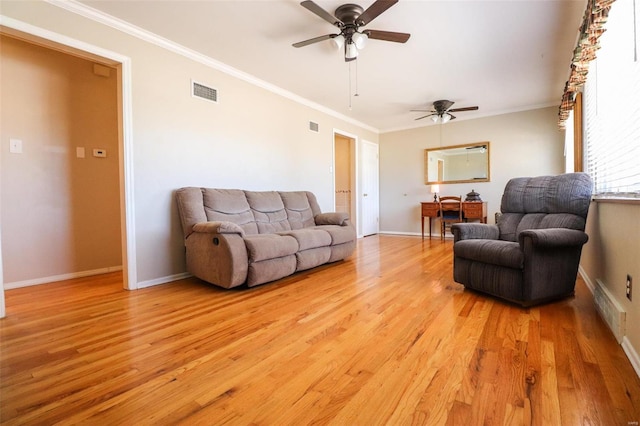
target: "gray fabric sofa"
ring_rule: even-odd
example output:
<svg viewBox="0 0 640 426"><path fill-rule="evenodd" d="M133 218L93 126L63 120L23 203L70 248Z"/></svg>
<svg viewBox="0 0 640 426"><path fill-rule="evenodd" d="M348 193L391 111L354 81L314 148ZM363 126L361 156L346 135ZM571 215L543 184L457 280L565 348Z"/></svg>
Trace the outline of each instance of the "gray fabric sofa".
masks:
<svg viewBox="0 0 640 426"><path fill-rule="evenodd" d="M589 238L584 231L592 192L592 181L586 173L570 173L561 175L511 179L506 185L501 203L501 212L495 225L473 223L453 224L452 229L454 236L454 280L468 288L483 292L525 306L534 305L573 294L582 248Z"/></svg>
<svg viewBox="0 0 640 426"><path fill-rule="evenodd" d="M175 191L185 241L187 270L194 276L221 287L230 288L242 285L254 286L279 279L299 271L308 269L327 263L345 259L355 251L356 233L346 213L322 213L313 193L304 191L286 192L185 187Z"/></svg>

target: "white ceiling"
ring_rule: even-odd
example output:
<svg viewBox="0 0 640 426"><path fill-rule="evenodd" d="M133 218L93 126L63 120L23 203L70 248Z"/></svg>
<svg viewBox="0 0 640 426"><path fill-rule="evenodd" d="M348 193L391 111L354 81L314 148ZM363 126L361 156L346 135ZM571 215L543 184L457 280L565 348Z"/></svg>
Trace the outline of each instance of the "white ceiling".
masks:
<svg viewBox="0 0 640 426"><path fill-rule="evenodd" d="M370 40L357 59L358 93L349 110L349 65L345 63L343 53L337 51L326 41L300 48L292 48L292 43L335 32L336 28L299 5L297 0L226 1L218 0L185 1L181 0L146 1L134 0L81 1L87 5L191 49L257 78L384 132L391 130L432 124L428 119L414 121L422 115L410 109L430 109L432 101L448 98L456 103L452 108L479 105L478 111L456 113L458 119L473 118L559 104L585 6L587 0L553 0L455 1L402 0L363 28L411 33L411 37L406 44ZM316 0L317 4L331 13L345 1ZM361 0L358 4L366 9L374 0ZM352 62L352 88L355 88L355 66Z"/></svg>

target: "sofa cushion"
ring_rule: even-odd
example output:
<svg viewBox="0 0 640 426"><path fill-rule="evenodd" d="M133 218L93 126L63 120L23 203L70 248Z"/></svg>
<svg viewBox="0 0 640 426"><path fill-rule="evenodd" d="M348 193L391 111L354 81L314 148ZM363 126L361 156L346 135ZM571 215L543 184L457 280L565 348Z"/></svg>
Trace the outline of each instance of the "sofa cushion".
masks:
<svg viewBox="0 0 640 426"><path fill-rule="evenodd" d="M312 193L303 191L297 191L295 192L279 192L286 210L287 218L292 229L300 229L315 226L314 216L321 213L315 197Z"/></svg>
<svg viewBox="0 0 640 426"><path fill-rule="evenodd" d="M308 228L304 229L300 229L280 232L278 235L289 236L293 237L298 243L299 247L299 251L301 251L319 247L330 246L331 244L331 237L328 232L320 229Z"/></svg>
<svg viewBox="0 0 640 426"><path fill-rule="evenodd" d="M328 233L331 237L331 245L337 245L356 240L356 235L354 227L349 226L325 225L314 227L314 229L320 229Z"/></svg>
<svg viewBox="0 0 640 426"><path fill-rule="evenodd" d="M258 228L246 197L244 191L231 189L222 189L202 188L202 194L205 213L208 221L226 221L234 223L240 226L246 234L258 234Z"/></svg>
<svg viewBox="0 0 640 426"><path fill-rule="evenodd" d="M260 234L276 233L277 232L291 229L284 206L283 202L278 192L272 191L267 192L245 191L246 197L249 205L252 211Z"/></svg>
<svg viewBox="0 0 640 426"><path fill-rule="evenodd" d="M470 240L463 240L459 241L454 244L454 256L458 258L462 258L479 262L519 269L523 268L524 257L520 247L519 243L499 240L472 239Z"/></svg>
<svg viewBox="0 0 640 426"><path fill-rule="evenodd" d="M249 235L245 236L245 243L247 250L250 263L281 257L294 254L298 251L299 247L296 239L290 236L271 234L262 234L260 235Z"/></svg>

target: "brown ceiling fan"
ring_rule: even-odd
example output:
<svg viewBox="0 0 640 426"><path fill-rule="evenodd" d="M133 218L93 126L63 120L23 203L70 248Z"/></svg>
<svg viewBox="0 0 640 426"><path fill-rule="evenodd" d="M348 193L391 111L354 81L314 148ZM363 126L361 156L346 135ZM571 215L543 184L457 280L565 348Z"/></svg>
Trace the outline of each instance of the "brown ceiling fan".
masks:
<svg viewBox="0 0 640 426"><path fill-rule="evenodd" d="M377 0L366 10L355 4L345 4L338 7L332 15L311 0L307 0L300 3L305 8L335 26L341 31L337 34L329 34L294 43L292 47L301 47L325 40L331 40L338 48L345 47L345 61L352 61L357 58L358 50L362 49L368 39L372 39L403 43L409 39L410 34L404 33L364 29L360 28L365 26L397 2L399 0Z"/></svg>
<svg viewBox="0 0 640 426"><path fill-rule="evenodd" d="M431 113L417 118L414 120L419 120L427 117L431 117L432 121L437 122L445 123L448 121L457 118L450 113L457 112L477 110L480 108L477 106L464 107L451 109L451 107L455 102L448 100L438 100L433 103L433 110L410 110L413 112L429 112Z"/></svg>

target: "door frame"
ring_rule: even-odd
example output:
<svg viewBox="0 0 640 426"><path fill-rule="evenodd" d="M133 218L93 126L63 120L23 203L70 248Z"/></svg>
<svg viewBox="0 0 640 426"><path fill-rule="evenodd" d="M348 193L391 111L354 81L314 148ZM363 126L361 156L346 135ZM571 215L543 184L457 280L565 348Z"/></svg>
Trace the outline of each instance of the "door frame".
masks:
<svg viewBox="0 0 640 426"><path fill-rule="evenodd" d="M123 287L128 290L137 289L134 195L134 182L132 108L132 66L130 57L51 31L8 17L0 14L0 33L19 38L26 41L92 61L98 61L117 68L118 87L117 101L118 105L119 174L123 280ZM2 253L0 244L0 318L6 316L6 310L4 292L4 282L2 272Z"/></svg>

